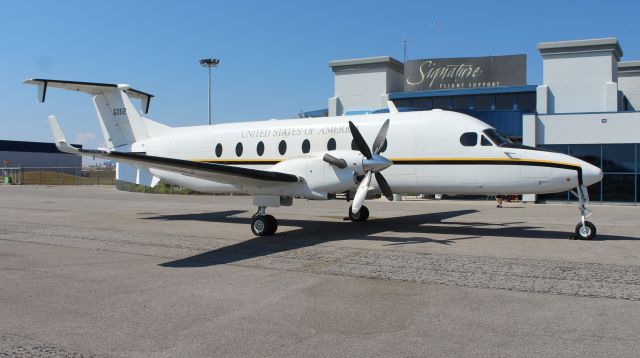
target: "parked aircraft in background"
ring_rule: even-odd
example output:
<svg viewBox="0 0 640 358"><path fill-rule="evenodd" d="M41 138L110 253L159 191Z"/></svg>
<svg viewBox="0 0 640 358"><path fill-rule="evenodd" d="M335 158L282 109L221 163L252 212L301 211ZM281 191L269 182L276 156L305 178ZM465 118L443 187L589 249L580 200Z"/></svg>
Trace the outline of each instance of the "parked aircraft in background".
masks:
<svg viewBox="0 0 640 358"><path fill-rule="evenodd" d="M147 113L152 95L133 89L128 85L37 79L30 79L23 82L38 86L38 100L44 102L48 88L52 87L87 93L92 96L107 146L104 150L78 149L69 145L55 117L49 117L55 142L60 151L132 164L153 176L152 185L163 182L211 193L243 192L253 195L253 204L259 208L252 219L251 228L255 236L271 235L277 231L277 220L266 212L266 208L291 205L294 198L329 200L344 192L353 201L348 211L351 221L366 221L369 215L368 209L363 205L368 193L381 193L391 201L393 193L487 194L553 193L573 189L579 200L581 219L575 230L578 236L585 239L594 239L596 227L586 219L590 214L586 187L602 180L602 171L593 165L568 155L541 150L512 143L484 122L464 114L441 110L399 112L390 101L388 113L306 119L274 120L172 128L145 118L134 106L130 98L141 99L143 115Z"/></svg>

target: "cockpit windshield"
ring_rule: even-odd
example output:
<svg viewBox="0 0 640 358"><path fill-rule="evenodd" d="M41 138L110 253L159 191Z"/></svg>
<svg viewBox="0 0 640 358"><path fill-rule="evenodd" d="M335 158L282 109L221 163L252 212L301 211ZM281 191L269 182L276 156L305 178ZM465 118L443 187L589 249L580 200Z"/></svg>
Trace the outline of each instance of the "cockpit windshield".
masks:
<svg viewBox="0 0 640 358"><path fill-rule="evenodd" d="M483 131L484 134L492 141L498 146L501 146L506 143L512 143L512 141L508 139L497 131L496 129L491 128Z"/></svg>

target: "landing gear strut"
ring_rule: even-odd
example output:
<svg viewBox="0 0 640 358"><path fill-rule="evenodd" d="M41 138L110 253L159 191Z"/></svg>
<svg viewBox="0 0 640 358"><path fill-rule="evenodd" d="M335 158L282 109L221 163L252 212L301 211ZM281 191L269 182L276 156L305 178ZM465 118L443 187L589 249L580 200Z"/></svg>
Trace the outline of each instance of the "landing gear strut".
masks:
<svg viewBox="0 0 640 358"><path fill-rule="evenodd" d="M362 206L358 212L358 213L354 214L352 210L352 207L349 208L349 219L354 222L362 222L367 220L369 216L369 211L366 206Z"/></svg>
<svg viewBox="0 0 640 358"><path fill-rule="evenodd" d="M276 232L278 227L278 223L276 219L271 215L266 215L266 206L259 206L257 212L253 215L251 223L251 229L254 235L259 236L267 236L272 235Z"/></svg>
<svg viewBox="0 0 640 358"><path fill-rule="evenodd" d="M576 236L571 237L571 239L591 240L595 239L596 233L596 228L594 224L586 220L590 216L592 215L592 211L587 208L589 204L589 198L587 188L583 185L579 185L574 192L572 189L571 193L577 197L579 205L579 209L581 213L581 221L576 225L575 232Z"/></svg>

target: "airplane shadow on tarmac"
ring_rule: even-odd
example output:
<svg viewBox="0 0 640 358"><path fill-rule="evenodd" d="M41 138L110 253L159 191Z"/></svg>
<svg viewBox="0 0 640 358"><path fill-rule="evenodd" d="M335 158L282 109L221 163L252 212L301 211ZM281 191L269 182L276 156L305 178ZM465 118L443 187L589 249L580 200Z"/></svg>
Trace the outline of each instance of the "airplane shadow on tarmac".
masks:
<svg viewBox="0 0 640 358"><path fill-rule="evenodd" d="M554 231L542 230L538 227L521 225L525 222L493 223L444 221L449 219L477 212L477 210L457 210L453 211L384 218L370 218L367 222L355 223L348 221L339 221L309 220L278 219L280 226L292 226L298 228L290 231L280 232L273 236L258 237L189 257L164 263L159 266L176 268L193 267L202 267L232 263L239 261L312 246L328 242L353 239L358 240L371 240L388 242L389 246L423 243L432 243L450 245L456 241L477 238L485 236L518 238L567 239L573 233L568 231ZM235 216L247 212L239 210L232 210L221 212L155 216L144 218L150 220L174 221L172 220L219 222L250 225L251 217ZM459 236L451 239L439 240L414 236L417 234L445 234ZM611 235L599 235L597 240L633 240L637 238ZM397 237L383 235L390 232L401 235Z"/></svg>

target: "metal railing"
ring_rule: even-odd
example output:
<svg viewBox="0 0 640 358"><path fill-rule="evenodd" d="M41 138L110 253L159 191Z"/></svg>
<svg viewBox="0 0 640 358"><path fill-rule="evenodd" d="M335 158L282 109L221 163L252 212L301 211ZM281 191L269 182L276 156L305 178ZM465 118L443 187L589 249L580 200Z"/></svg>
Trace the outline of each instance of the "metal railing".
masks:
<svg viewBox="0 0 640 358"><path fill-rule="evenodd" d="M116 174L115 168L99 167L68 167L44 166L42 167L25 167L3 168L3 170L7 169L5 176L11 177L12 184L31 185L101 185L112 186L116 184L115 174Z"/></svg>
<svg viewBox="0 0 640 358"><path fill-rule="evenodd" d="M0 184L21 184L21 169L18 167L3 167L0 173L2 177L1 181L0 179Z"/></svg>

